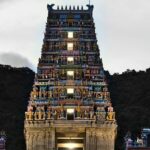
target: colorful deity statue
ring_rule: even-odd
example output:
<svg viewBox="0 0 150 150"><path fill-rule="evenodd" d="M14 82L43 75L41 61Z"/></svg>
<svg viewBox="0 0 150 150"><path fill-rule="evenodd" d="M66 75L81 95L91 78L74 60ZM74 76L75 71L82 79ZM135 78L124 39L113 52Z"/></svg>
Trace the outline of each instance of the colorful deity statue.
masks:
<svg viewBox="0 0 150 150"><path fill-rule="evenodd" d="M35 120L44 120L45 118L45 114L44 107L37 107L36 112L35 111L34 116Z"/></svg>
<svg viewBox="0 0 150 150"><path fill-rule="evenodd" d="M51 119L52 115L51 111L51 107L49 106L47 110L47 119Z"/></svg>
<svg viewBox="0 0 150 150"><path fill-rule="evenodd" d="M33 115L34 113L30 111L31 112L25 112L25 116L26 120L33 120Z"/></svg>
<svg viewBox="0 0 150 150"><path fill-rule="evenodd" d="M28 113L29 112L33 112L33 108L30 104L27 108Z"/></svg>
<svg viewBox="0 0 150 150"><path fill-rule="evenodd" d="M63 105L61 105L60 112L60 118L64 118L64 110Z"/></svg>
<svg viewBox="0 0 150 150"><path fill-rule="evenodd" d="M87 118L85 119L89 118L89 114L86 109L84 112L84 118Z"/></svg>
<svg viewBox="0 0 150 150"><path fill-rule="evenodd" d="M90 111L90 119L93 119L94 115L94 113L93 109L91 110Z"/></svg>
<svg viewBox="0 0 150 150"><path fill-rule="evenodd" d="M53 112L53 117L56 121L58 118L57 114L58 116L58 114L56 110Z"/></svg>
<svg viewBox="0 0 150 150"><path fill-rule="evenodd" d="M38 90L36 86L33 86L33 91L31 93L31 97L32 99L36 99L37 97L37 91L38 93L37 89Z"/></svg>
<svg viewBox="0 0 150 150"><path fill-rule="evenodd" d="M77 108L76 107L77 114L77 118L80 118L81 116L81 110L79 104Z"/></svg>
<svg viewBox="0 0 150 150"><path fill-rule="evenodd" d="M115 113L113 112L107 112L107 118L106 119L110 121L115 120Z"/></svg>
<svg viewBox="0 0 150 150"><path fill-rule="evenodd" d="M50 91L52 90L48 91L48 98L52 98L52 91Z"/></svg>
<svg viewBox="0 0 150 150"><path fill-rule="evenodd" d="M108 103L107 110L107 112L106 119L112 121L110 120L115 120L115 114L111 103Z"/></svg>
<svg viewBox="0 0 150 150"><path fill-rule="evenodd" d="M108 112L113 112L113 108L111 103L110 103L108 108Z"/></svg>

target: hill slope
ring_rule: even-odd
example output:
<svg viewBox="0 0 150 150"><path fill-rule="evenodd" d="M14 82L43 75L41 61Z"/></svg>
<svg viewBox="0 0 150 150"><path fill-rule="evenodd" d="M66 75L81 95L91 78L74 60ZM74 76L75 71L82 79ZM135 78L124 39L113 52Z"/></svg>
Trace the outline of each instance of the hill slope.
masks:
<svg viewBox="0 0 150 150"><path fill-rule="evenodd" d="M112 76L109 76L109 86L111 94L112 101L116 111L116 116L118 124L118 131L117 146L117 150L121 150L123 146L122 147L123 138L127 131L131 131L133 134L133 138L134 138L141 135L140 134L141 128L146 127L150 127L150 69L147 69L146 72L142 71L136 72L133 70L131 71L129 70L119 75L116 74Z"/></svg>
<svg viewBox="0 0 150 150"><path fill-rule="evenodd" d="M25 146L23 132L24 117L24 113L26 109L28 99L31 89L33 83L34 75L34 74L30 69L26 68L20 68L20 69L9 67L11 66L6 66L0 65L0 130L5 130L7 135L7 150L25 150Z"/></svg>

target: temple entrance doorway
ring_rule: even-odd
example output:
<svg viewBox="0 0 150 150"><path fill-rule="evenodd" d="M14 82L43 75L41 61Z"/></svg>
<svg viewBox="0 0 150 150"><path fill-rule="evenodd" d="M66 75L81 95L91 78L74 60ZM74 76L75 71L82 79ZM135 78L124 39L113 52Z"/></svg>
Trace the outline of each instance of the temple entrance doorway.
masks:
<svg viewBox="0 0 150 150"><path fill-rule="evenodd" d="M85 130L85 128L76 128L78 127L74 128L73 129L70 125L70 127L64 127L66 128L59 127L61 128L56 128L55 142L56 146L55 144L57 150L85 150L85 144L86 146L85 139L86 135ZM72 125L72 122L75 122L73 121L67 121L70 122Z"/></svg>
<svg viewBox="0 0 150 150"><path fill-rule="evenodd" d="M77 138L73 137L75 138L72 137L72 138L67 137L69 138L65 137L60 137L58 138L57 139L57 150L84 150L84 138L80 138L76 137Z"/></svg>
<svg viewBox="0 0 150 150"><path fill-rule="evenodd" d="M76 143L61 143L57 145L59 146L58 147L57 150L84 150L83 145L84 144Z"/></svg>
<svg viewBox="0 0 150 150"><path fill-rule="evenodd" d="M76 148L72 149L64 148L60 148L57 150L83 150L83 148Z"/></svg>

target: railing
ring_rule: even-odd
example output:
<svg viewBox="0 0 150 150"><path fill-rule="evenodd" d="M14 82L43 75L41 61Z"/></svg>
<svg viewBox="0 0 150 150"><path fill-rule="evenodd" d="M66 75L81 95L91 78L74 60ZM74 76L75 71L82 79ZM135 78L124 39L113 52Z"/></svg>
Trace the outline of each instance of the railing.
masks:
<svg viewBox="0 0 150 150"><path fill-rule="evenodd" d="M47 111L49 112L39 111L37 112L25 112L25 118L27 121L34 120L67 120L67 115L65 111L58 112L54 111L56 112ZM73 119L71 120L94 120L99 121L103 120L110 121L115 121L115 112L97 112L96 111L96 115L94 115L95 113L93 112L76 112L74 115Z"/></svg>
<svg viewBox="0 0 150 150"><path fill-rule="evenodd" d="M95 85L100 86L105 86L108 84L105 82L95 82L89 81L75 80L75 76L73 80L72 79L73 83L72 85L79 86L77 85L85 86L89 86L87 85L92 86L97 86ZM36 82L36 85L46 85L44 86L49 85L56 85L54 86L61 85L59 86L63 85L61 86L68 85L68 80L66 76L66 80L55 81L45 82ZM45 76L47 77L42 77L42 75L38 75L38 80L41 80L39 79L44 80L44 79L47 80L51 77L49 77L50 75Z"/></svg>
<svg viewBox="0 0 150 150"><path fill-rule="evenodd" d="M81 103L85 106L88 106L93 104L95 102L91 101L87 101L89 100L81 102L81 97L77 97L74 99L67 99L67 96L61 96L59 101L59 98L56 99L56 98L52 100L53 99L49 100L51 99L45 100L46 99L41 100L43 99L35 100L31 101L31 105L36 105L34 104L38 105L42 105L42 106L47 104L51 104L53 106L57 106L63 103L65 106L75 106L79 103ZM101 104L104 105L104 103ZM99 104L100 106L100 103Z"/></svg>
<svg viewBox="0 0 150 150"><path fill-rule="evenodd" d="M50 21L47 23L47 27L84 27L85 28L92 27L93 29L94 25L93 21L88 21L78 22L80 21L76 22L70 23L66 21L66 22L61 23L60 21L56 21L52 20L54 21Z"/></svg>
<svg viewBox="0 0 150 150"><path fill-rule="evenodd" d="M34 104L42 105L49 104L56 106L59 104L63 103L68 104L73 104L75 105L77 103L81 103L85 106L88 106L94 104L103 105L109 102L109 100L106 100L102 98L103 99L98 99L96 98L92 100L90 99L92 98L86 98L84 101L84 98L81 102L82 97L79 95L73 96L72 100L71 98L69 99L67 95L62 95L58 98L47 98L49 97L41 98L40 97L38 98L39 97L33 98L32 102L31 100L31 104L35 105Z"/></svg>

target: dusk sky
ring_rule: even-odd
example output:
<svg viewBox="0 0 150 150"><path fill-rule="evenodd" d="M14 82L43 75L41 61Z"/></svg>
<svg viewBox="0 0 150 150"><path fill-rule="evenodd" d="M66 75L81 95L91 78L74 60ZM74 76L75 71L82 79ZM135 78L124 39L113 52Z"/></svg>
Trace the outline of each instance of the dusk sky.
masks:
<svg viewBox="0 0 150 150"><path fill-rule="evenodd" d="M150 0L92 0L91 2L94 6L94 17L96 28L96 30L101 56L103 60L104 68L112 73L118 72L120 73L128 69L143 70L150 67ZM47 4L53 3L60 6L71 5L79 6L83 5L85 9L87 3L88 5L88 0L0 0L0 64L8 64L14 66L20 67L25 66L29 67L36 71L37 63L41 53L41 49L43 41L46 21L47 17Z"/></svg>

